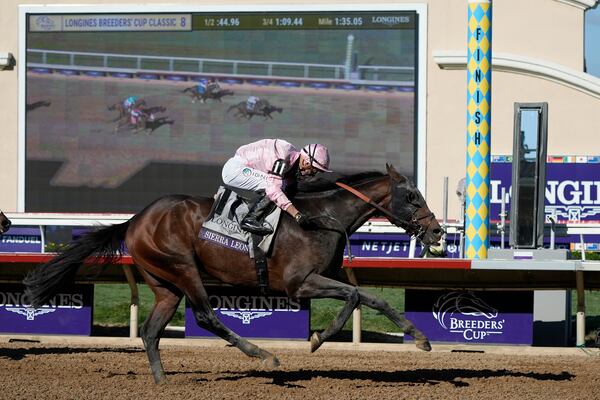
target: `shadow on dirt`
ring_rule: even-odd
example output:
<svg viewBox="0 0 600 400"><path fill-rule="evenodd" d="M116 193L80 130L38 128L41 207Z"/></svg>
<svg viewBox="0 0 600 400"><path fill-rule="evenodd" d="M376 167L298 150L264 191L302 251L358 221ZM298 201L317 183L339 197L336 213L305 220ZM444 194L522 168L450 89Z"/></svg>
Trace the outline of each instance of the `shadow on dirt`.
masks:
<svg viewBox="0 0 600 400"><path fill-rule="evenodd" d="M12 360L20 360L32 355L56 355L77 354L100 353L137 353L144 352L143 348L123 348L95 347L91 348L83 347L37 347L15 348L0 348L0 358L8 358ZM29 341L26 343L31 346L35 346L35 342ZM21 343L17 339L15 342Z"/></svg>
<svg viewBox="0 0 600 400"><path fill-rule="evenodd" d="M445 382L458 387L470 386L464 379L511 378L528 378L538 381L570 381L576 377L568 372L554 373L543 373L512 371L504 369L498 370L485 369L481 370L459 369L418 369L407 371L381 371L339 370L335 371L329 370L272 371L226 372L229 376L215 379L224 381L231 380L236 381L246 378L254 379L259 378L272 380L271 384L286 387L303 387L299 383L303 381L310 381L316 378L321 378L341 380L349 380L356 383L356 387L368 387L375 383L406 384L412 385L417 384L435 385ZM364 386L359 383L365 381Z"/></svg>

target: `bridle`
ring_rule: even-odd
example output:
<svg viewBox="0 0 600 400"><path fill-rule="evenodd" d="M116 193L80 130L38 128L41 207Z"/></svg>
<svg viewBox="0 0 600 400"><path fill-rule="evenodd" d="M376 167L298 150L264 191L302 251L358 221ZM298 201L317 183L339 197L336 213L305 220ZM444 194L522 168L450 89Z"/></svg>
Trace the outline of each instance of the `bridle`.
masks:
<svg viewBox="0 0 600 400"><path fill-rule="evenodd" d="M356 196L382 213L389 219L391 223L402 228L410 235L420 239L427 231L435 216L431 211L423 215L417 217L418 208L415 208L411 216L411 220L408 222L403 221L387 209L375 202L369 197L348 185L340 182L336 182L337 185ZM418 222L426 218L431 218L424 229Z"/></svg>

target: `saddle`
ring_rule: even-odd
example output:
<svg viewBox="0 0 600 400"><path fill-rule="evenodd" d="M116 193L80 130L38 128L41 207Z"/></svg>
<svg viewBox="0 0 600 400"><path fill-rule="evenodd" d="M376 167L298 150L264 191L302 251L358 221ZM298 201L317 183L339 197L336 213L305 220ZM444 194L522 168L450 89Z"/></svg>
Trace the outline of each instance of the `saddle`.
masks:
<svg viewBox="0 0 600 400"><path fill-rule="evenodd" d="M254 192L222 185L215 196L215 201L209 215L200 229L199 238L210 242L213 244L246 254L255 261L260 292L264 294L268 288L268 275L266 259L266 255L270 252L273 240L281 215L281 209L277 207L265 217L265 223L272 227L274 233L264 236L254 235L243 230L239 225L248 212L248 203L256 196Z"/></svg>

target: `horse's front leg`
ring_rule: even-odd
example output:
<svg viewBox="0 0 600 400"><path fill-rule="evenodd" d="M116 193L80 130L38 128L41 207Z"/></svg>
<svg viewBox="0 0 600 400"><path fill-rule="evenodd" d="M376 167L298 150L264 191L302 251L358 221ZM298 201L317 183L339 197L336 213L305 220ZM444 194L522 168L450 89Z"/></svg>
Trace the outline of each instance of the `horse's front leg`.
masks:
<svg viewBox="0 0 600 400"><path fill-rule="evenodd" d="M311 338L311 352L317 350L323 342L341 330L355 308L362 304L379 311L401 328L403 332L415 337L415 343L418 348L426 351L430 351L431 347L427 338L413 324L397 311L391 308L387 302L359 288L328 278L312 273L295 292L290 293L290 297L307 298L328 298L341 299L346 301L345 305L328 328L320 334L315 332Z"/></svg>
<svg viewBox="0 0 600 400"><path fill-rule="evenodd" d="M431 346L426 336L421 331L416 328L412 322L405 318L403 314L394 309L384 300L368 292L361 288L357 288L360 296L360 303L365 305L380 312L402 329L403 332L415 338L415 344L420 350L429 351L431 350Z"/></svg>
<svg viewBox="0 0 600 400"><path fill-rule="evenodd" d="M360 300L357 288L329 278L324 277L313 272L295 292L288 294L294 298L331 298L346 301L342 309L327 328L321 333L315 332L311 337L311 352L315 351L321 346L323 342L339 332L343 327L353 311L359 304Z"/></svg>

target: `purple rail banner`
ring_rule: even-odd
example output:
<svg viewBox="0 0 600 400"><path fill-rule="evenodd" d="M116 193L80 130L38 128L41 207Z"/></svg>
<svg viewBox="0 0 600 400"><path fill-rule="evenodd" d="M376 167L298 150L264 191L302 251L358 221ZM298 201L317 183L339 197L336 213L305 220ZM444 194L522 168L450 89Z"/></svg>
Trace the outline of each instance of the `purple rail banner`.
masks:
<svg viewBox="0 0 600 400"><path fill-rule="evenodd" d="M24 287L20 284L0 284L0 333L81 335L90 336L92 327L93 285L74 285L63 290L55 296L46 304L39 308L31 308L23 291Z"/></svg>
<svg viewBox="0 0 600 400"><path fill-rule="evenodd" d="M209 301L220 321L225 325L241 336L248 338L279 339L288 339L307 340L309 336L310 322L310 302L306 300L297 300L289 298L284 294L263 296L258 294L257 290L222 287L209 290ZM186 302L185 319L185 337L213 337L213 334L199 327L196 323L191 307Z"/></svg>
<svg viewBox="0 0 600 400"><path fill-rule="evenodd" d="M4 252L17 253L21 252L36 253L42 252L42 245L40 227L16 226L12 226L9 231L0 236L0 252Z"/></svg>
<svg viewBox="0 0 600 400"><path fill-rule="evenodd" d="M414 323L431 341L444 342L454 342L484 344L514 344L531 345L533 341L533 291L464 291L420 290L406 289L405 294L405 305L406 317ZM414 339L408 336L407 340Z"/></svg>

